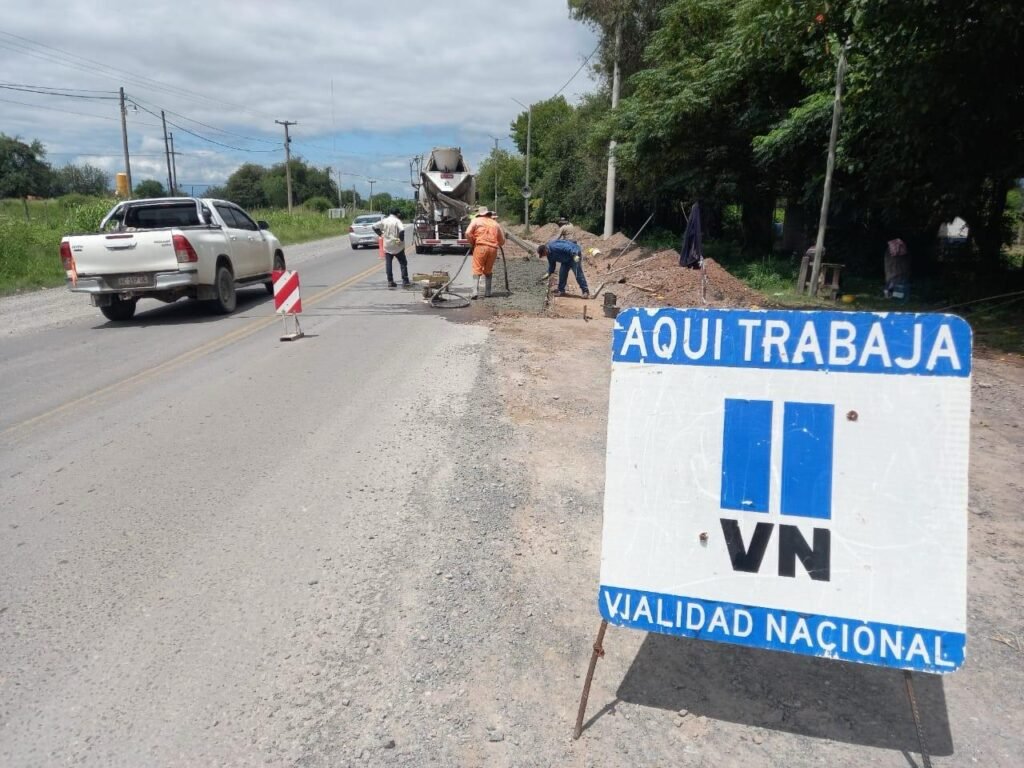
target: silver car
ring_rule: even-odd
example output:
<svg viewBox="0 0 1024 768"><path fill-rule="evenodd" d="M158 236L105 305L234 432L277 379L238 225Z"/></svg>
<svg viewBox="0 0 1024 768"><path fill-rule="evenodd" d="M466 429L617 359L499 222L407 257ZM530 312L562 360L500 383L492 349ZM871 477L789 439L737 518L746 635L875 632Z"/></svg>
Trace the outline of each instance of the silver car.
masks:
<svg viewBox="0 0 1024 768"><path fill-rule="evenodd" d="M376 248L378 244L378 235L371 227L381 221L384 217L382 213L372 213L370 214L363 214L356 217L349 229L349 236L350 244L353 250L363 247L367 247Z"/></svg>

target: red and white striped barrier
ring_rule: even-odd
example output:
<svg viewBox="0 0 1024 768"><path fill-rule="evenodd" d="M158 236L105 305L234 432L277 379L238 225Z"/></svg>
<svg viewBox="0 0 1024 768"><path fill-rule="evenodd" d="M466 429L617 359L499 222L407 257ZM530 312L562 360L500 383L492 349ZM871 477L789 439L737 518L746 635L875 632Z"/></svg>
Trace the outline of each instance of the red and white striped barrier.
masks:
<svg viewBox="0 0 1024 768"><path fill-rule="evenodd" d="M288 270L286 271L274 271L272 274L275 308L276 313L284 315L301 313L302 309L299 286L299 276L297 271Z"/></svg>

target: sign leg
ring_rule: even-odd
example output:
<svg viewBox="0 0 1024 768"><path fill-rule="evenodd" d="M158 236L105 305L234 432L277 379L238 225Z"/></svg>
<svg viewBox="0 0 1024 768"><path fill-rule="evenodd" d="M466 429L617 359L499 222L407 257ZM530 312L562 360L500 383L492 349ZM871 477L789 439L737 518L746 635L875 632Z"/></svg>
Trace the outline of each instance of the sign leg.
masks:
<svg viewBox="0 0 1024 768"><path fill-rule="evenodd" d="M923 768L932 768L932 764L925 740L919 710L913 685L912 674L908 669L903 672L906 692L909 701L918 739L920 751L922 758Z"/></svg>
<svg viewBox="0 0 1024 768"><path fill-rule="evenodd" d="M576 722L572 738L577 741L581 735L591 685L598 659L604 656L603 641L608 624L607 620L602 620L593 649L582 693Z"/></svg>

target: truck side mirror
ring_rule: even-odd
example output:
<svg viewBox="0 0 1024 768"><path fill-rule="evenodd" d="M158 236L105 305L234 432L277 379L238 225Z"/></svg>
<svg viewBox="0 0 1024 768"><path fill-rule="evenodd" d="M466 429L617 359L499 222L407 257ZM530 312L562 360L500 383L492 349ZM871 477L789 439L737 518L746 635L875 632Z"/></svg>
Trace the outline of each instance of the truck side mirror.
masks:
<svg viewBox="0 0 1024 768"><path fill-rule="evenodd" d="M269 230L270 226L268 222L264 220L258 220L257 223L259 230Z"/></svg>

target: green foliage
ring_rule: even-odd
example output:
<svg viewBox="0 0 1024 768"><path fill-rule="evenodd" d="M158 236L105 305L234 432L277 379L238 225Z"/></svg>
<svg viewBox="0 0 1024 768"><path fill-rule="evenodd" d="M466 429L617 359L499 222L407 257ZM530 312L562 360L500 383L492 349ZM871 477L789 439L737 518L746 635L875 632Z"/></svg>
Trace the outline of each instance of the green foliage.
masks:
<svg viewBox="0 0 1024 768"><path fill-rule="evenodd" d="M1006 193L1013 179L1024 176L1024 5L994 0L953 0L949 2L881 3L870 0L836 0L806 3L795 0L674 0L663 4L645 43L645 62L629 80L631 90L615 115L605 114L596 133L619 140L620 173L626 192L655 201L703 201L711 223L725 206L739 204L742 240L754 254L769 250L775 199L785 198L807 227L817 219L832 110L836 60L843 43L849 41L849 66L828 236L835 252L854 249L875 251L885 239L899 233L926 253L939 223L958 214L967 219L979 252L991 260L1009 236L1003 215ZM607 42L617 4L601 0L569 0L571 12L597 25Z"/></svg>
<svg viewBox="0 0 1024 768"><path fill-rule="evenodd" d="M45 150L40 142L36 140L29 144L0 133L0 198L26 198L31 195L44 196L48 193L52 182L52 173L45 161ZM29 210L26 204L24 208L25 217L29 218Z"/></svg>
<svg viewBox="0 0 1024 768"><path fill-rule="evenodd" d="M670 0L567 0L571 17L582 21L601 33L599 51L594 63L594 69L601 75L606 90L610 89L615 57L615 24L621 20L622 28L619 56L621 87L622 94L627 95L631 90L630 77L643 67L645 47L653 31L658 27L660 13Z"/></svg>
<svg viewBox="0 0 1024 768"><path fill-rule="evenodd" d="M79 196L75 200L70 196L55 202L47 200L33 201L27 203L32 212L31 221L27 221L22 212L23 203L5 199L0 206L0 295L15 290L62 284L65 275L59 256L59 244L62 237L68 234L95 231L103 217L116 201L112 199L91 198Z"/></svg>
<svg viewBox="0 0 1024 768"><path fill-rule="evenodd" d="M502 218L508 221L521 221L523 214L523 199L520 191L524 181L524 157L512 154L502 149L492 149L491 153L479 166L476 179L478 201L482 205L486 205L490 208L495 208L494 193L496 179L498 190L497 211Z"/></svg>
<svg viewBox="0 0 1024 768"><path fill-rule="evenodd" d="M267 196L262 183L266 173L266 169L256 164L247 163L238 168L228 179L223 189L222 194L217 196L234 202L245 209L258 208L268 205ZM286 200L282 200L281 204L286 206Z"/></svg>
<svg viewBox="0 0 1024 768"><path fill-rule="evenodd" d="M51 194L59 196L63 195L76 194L90 196L99 196L109 193L111 178L109 174L101 169L88 164L78 165L68 164L54 170Z"/></svg>
<svg viewBox="0 0 1024 768"><path fill-rule="evenodd" d="M0 200L0 294L24 289L61 285L66 277L59 257L59 242L64 235L96 232L101 220L118 201L114 199L69 195L56 200L34 200L27 203L31 213L31 221L26 220L23 212L24 200ZM254 218L267 220L276 236L286 245L315 239L344 235L351 219L330 219L324 214L299 207L291 214L283 210L250 210Z"/></svg>
<svg viewBox="0 0 1024 768"><path fill-rule="evenodd" d="M61 196L55 201L59 208L67 210L87 205L95 201L95 196L78 193L69 193Z"/></svg>
<svg viewBox="0 0 1024 768"><path fill-rule="evenodd" d="M239 167L227 180L221 196L247 209L263 207L287 207L287 185L285 163L280 163L268 168L250 163ZM338 189L330 174L330 169L322 169L309 165L300 158L292 158L290 165L292 181L292 197L294 205L300 205L311 198L320 197L333 201L338 199Z"/></svg>
<svg viewBox="0 0 1024 768"><path fill-rule="evenodd" d="M137 198L154 198L167 196L165 189L159 181L152 179L145 179L135 186L134 195Z"/></svg>
<svg viewBox="0 0 1024 768"><path fill-rule="evenodd" d="M396 198L388 193L375 193L373 200L373 207L375 211L389 213L393 210L399 210L399 217L404 221L411 221L415 214L416 204L412 199L406 198Z"/></svg>
<svg viewBox="0 0 1024 768"><path fill-rule="evenodd" d="M347 232L351 218L339 219L331 219L321 213L307 210L301 207L295 207L292 213L279 209L257 209L248 211L254 219L267 221L273 234L280 240L283 246L322 238L339 236Z"/></svg>
<svg viewBox="0 0 1024 768"><path fill-rule="evenodd" d="M590 96L576 106L569 105L562 96L533 104L530 150L531 220L541 222L566 216L585 228L596 228L603 217L603 199L607 159L607 142L591 131L609 104L603 96ZM513 218L524 208L520 191L525 179L525 158L510 156L499 151L482 166L477 188L481 200L493 199L493 167L499 171L499 212L514 211ZM525 154L528 125L531 121L527 112L522 112L511 126L512 137L520 151Z"/></svg>
<svg viewBox="0 0 1024 768"><path fill-rule="evenodd" d="M325 213L329 209L335 207L331 200L322 196L318 196L307 199L302 203L303 207L309 210L321 213Z"/></svg>

